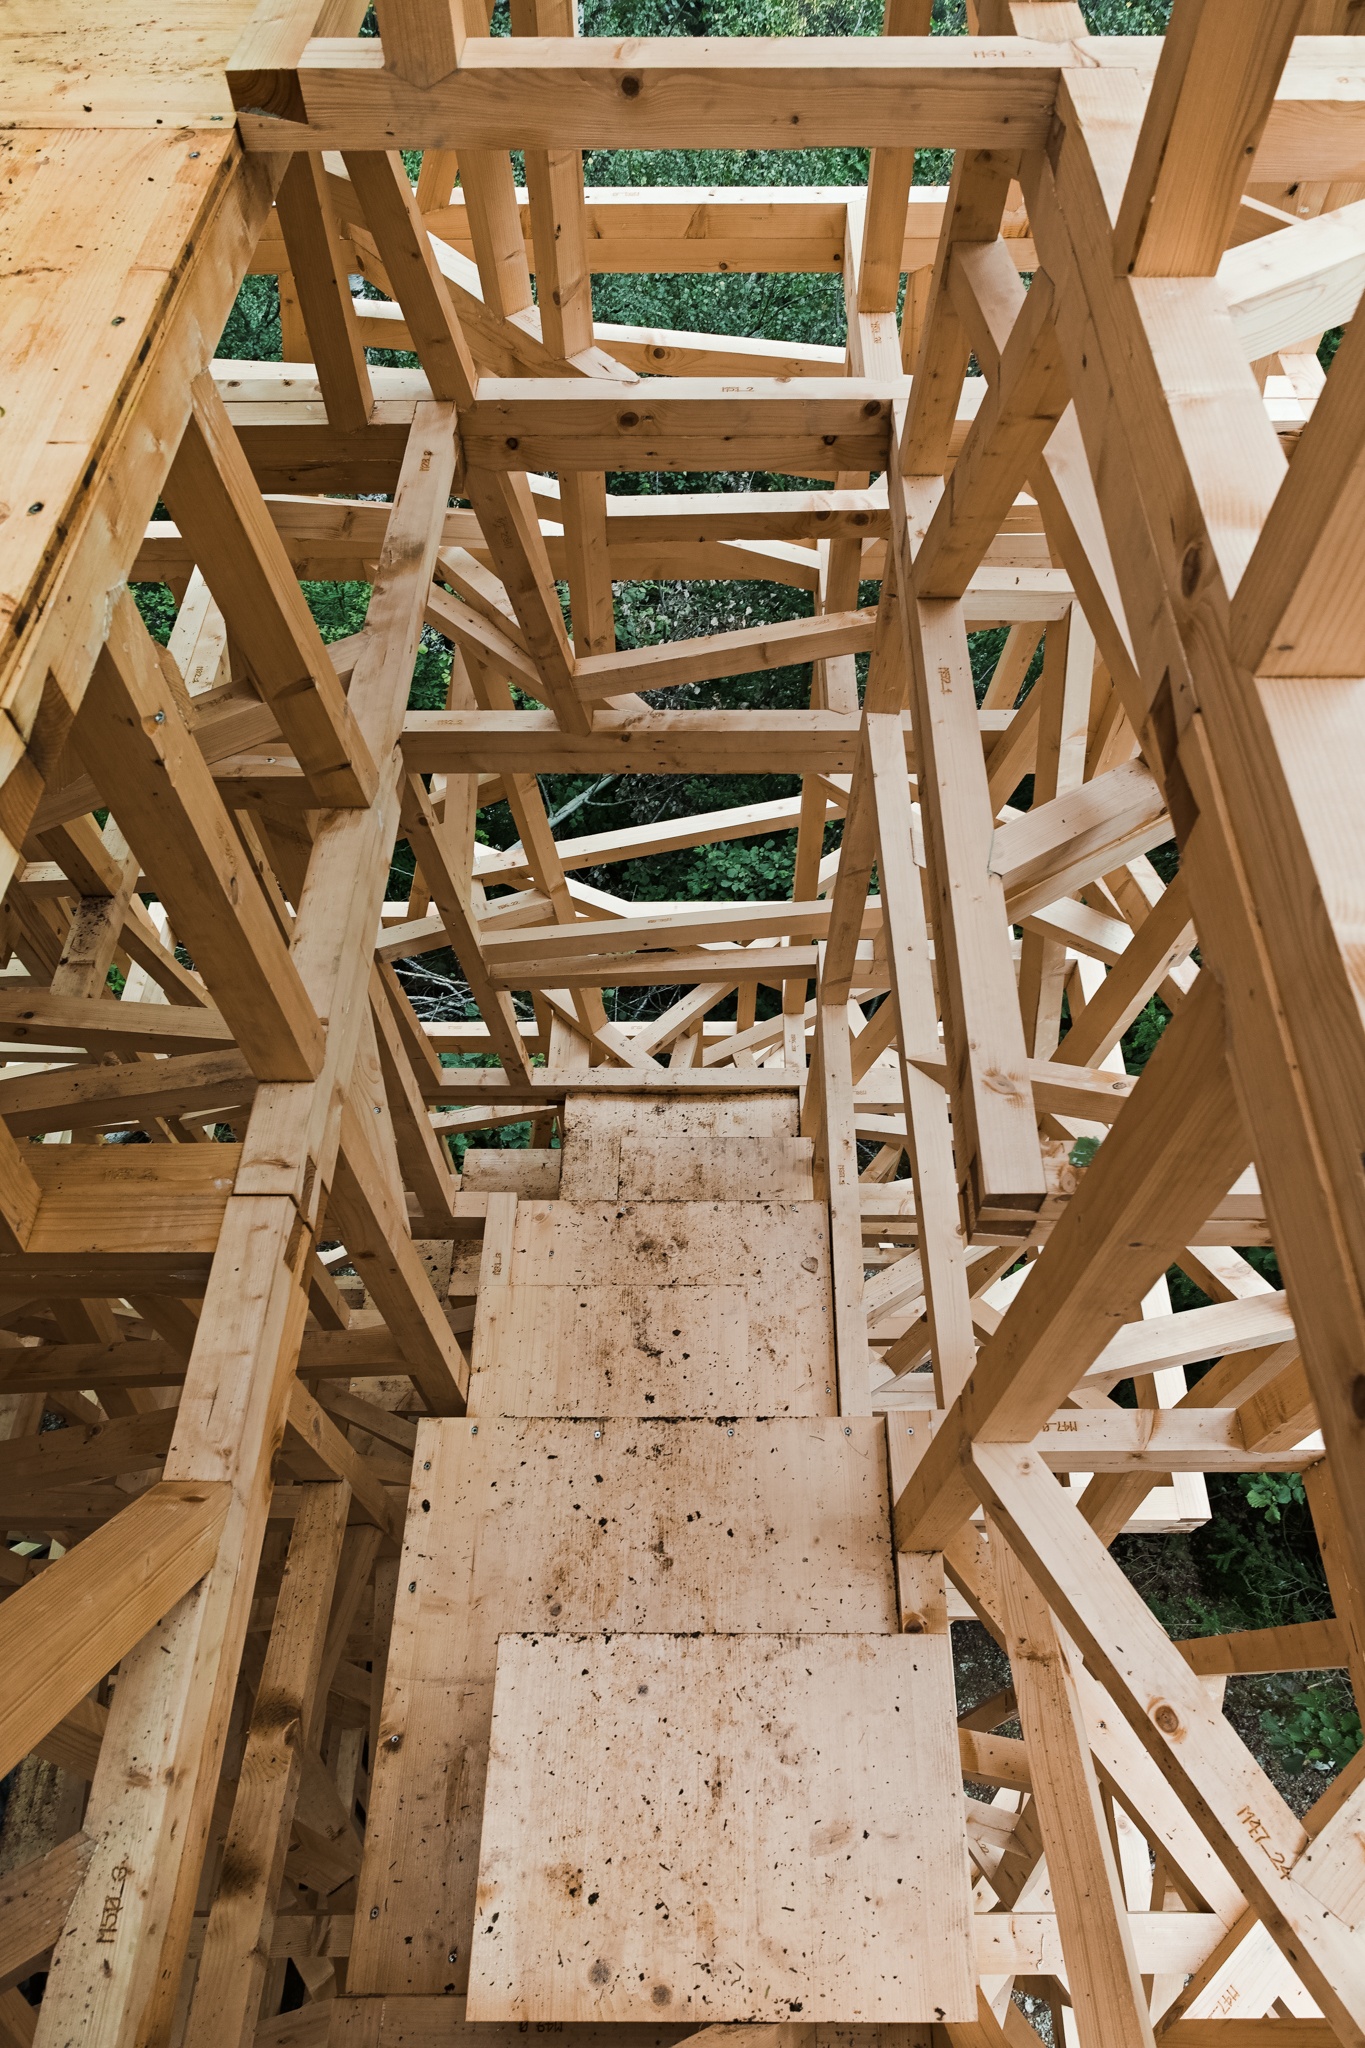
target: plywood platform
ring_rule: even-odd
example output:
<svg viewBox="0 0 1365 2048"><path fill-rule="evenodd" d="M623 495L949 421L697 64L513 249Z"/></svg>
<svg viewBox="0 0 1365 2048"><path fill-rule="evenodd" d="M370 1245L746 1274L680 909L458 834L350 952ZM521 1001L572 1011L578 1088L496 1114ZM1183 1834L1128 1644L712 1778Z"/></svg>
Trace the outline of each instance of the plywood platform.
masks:
<svg viewBox="0 0 1365 2048"><path fill-rule="evenodd" d="M648 1855L649 1833L590 1793L603 1767L591 1721L552 1709L541 1737L565 1754L542 1757L528 1730L504 1734L489 1776L490 1730L498 1714L527 1713L537 1685L505 1676L522 1638L565 1649L564 1673L637 1653L659 1672L653 1692L676 1695L671 1724L681 1741L710 1696L753 1695L744 1716L770 1729L802 1723L803 1764L784 1741L744 1762L735 1729L712 1729L704 1743L734 1763L732 1816L719 1825L737 1896L757 1895L770 1866L790 1870L801 1928L771 1998L756 1983L793 1901L777 1900L751 1924L718 1918L706 1949L680 1905L677 1932L713 1985L677 1982L678 2009L704 2018L769 2018L804 2000L813 2017L854 2013L858 2021L933 2019L926 1986L943 1982L942 1956L956 1943L954 1994L969 2012L970 1957L948 1642L943 1630L901 1642L892 1564L886 1431L881 1418L834 1416L827 1224L812 1201L584 1202L566 1198L489 1212L468 1421L425 1422L418 1435L350 1977L358 1991L418 1994L469 1984L476 2018L571 2024L658 2014L657 1983L637 1997L624 1963L612 1965L609 1985L517 1962L477 1965L479 1931L501 1924L504 1894L558 1952L541 1893L587 1807L601 1809L608 1834ZM840 1924L855 1901L855 1870L836 1899L820 1889L835 1864L777 1817L764 1835L776 1770L790 1806L807 1764L837 1749L856 1762L853 1780L831 1779L831 1798L883 1809L886 1856L924 1859L887 1890L881 1960L852 1992L814 1924ZM564 1185L573 1186L578 1146L600 1159L608 1140L619 1172L643 1176L663 1140L646 1104L576 1102L566 1116ZM736 1100L723 1120L729 1132L674 1130L673 1142L702 1148L713 1181L746 1185L759 1148L801 1142L747 1126L747 1106ZM822 1416L781 1414L803 1363L823 1338ZM520 1768L565 1786L569 1817L556 1824L532 1814ZM633 1764L619 1748L606 1773L651 1773L664 1760L651 1739ZM553 1329L526 1304L569 1303L574 1318ZM659 1785L677 1825L693 1833L687 1799ZM799 1678L820 1644L820 1681L802 1705ZM729 1286L688 1285L699 1258ZM751 1638L782 1638L775 1662ZM766 1335L756 1351L745 1304ZM648 1313L669 1341L650 1343ZM497 1274L499 1230L511 1251Z"/></svg>
<svg viewBox="0 0 1365 2048"><path fill-rule="evenodd" d="M469 1996L470 2016L481 2019L632 2020L667 2010L703 2022L754 2020L924 2021L971 2018L976 2005L968 1891L959 1833L941 1795L956 1762L950 1670L942 1638L622 1635L608 1640L504 1635L500 1640Z"/></svg>
<svg viewBox="0 0 1365 2048"><path fill-rule="evenodd" d="M525 1420L483 1417L478 1423L429 1422L419 1430L414 1488L397 1594L351 1979L362 1987L426 1993L466 1981L498 1635L505 1631L843 1632L891 1633L897 1625L887 1526L885 1447L881 1421L786 1421Z"/></svg>
<svg viewBox="0 0 1365 2048"><path fill-rule="evenodd" d="M586 1202L566 1197L553 1204L518 1203L505 1289L491 1343L477 1346L469 1398L471 1414L832 1414L837 1411L826 1212L814 1202Z"/></svg>

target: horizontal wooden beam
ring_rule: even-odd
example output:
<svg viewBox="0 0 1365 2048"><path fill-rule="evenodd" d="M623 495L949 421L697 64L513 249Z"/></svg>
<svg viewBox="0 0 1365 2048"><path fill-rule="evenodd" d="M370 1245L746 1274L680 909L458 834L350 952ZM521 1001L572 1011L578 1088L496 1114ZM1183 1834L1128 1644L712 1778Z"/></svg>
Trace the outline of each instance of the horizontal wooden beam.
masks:
<svg viewBox="0 0 1365 2048"><path fill-rule="evenodd" d="M793 979L806 980L816 975L820 955L814 946L750 947L595 954L565 959L554 955L490 965L490 976L495 986L507 989L570 987L659 986L728 981L778 986Z"/></svg>
<svg viewBox="0 0 1365 2048"><path fill-rule="evenodd" d="M609 39L469 39L458 69L432 88L414 88L386 69L381 41L319 40L308 44L295 68L228 75L249 151L421 148L798 148L826 146L1026 150L1045 143L1061 69L1059 45L1020 38L881 38L873 52L863 38L740 39L639 39L627 51ZM1252 181L1282 187L1299 180L1359 182L1365 175L1365 66L1342 60L1332 38L1300 37L1290 54L1251 165ZM1159 40L1123 37L1111 62L1154 71Z"/></svg>
<svg viewBox="0 0 1365 2048"><path fill-rule="evenodd" d="M719 1069L714 1067L677 1070L627 1069L600 1067L569 1076L552 1077L540 1068L533 1073L530 1091L522 1084L513 1085L505 1074L491 1069L445 1069L439 1091L429 1090L426 1098L433 1103L479 1105L530 1100L552 1105L580 1092L590 1096L647 1095L653 1097L675 1093L685 1100L712 1098L781 1095L800 1091L801 1077L784 1069Z"/></svg>
<svg viewBox="0 0 1365 2048"><path fill-rule="evenodd" d="M768 774L851 773L857 756L860 723L853 713L813 711L597 713L590 733L564 733L551 712L409 712L403 731L403 750L408 769L420 773L527 772L740 775Z"/></svg>
<svg viewBox="0 0 1365 2048"><path fill-rule="evenodd" d="M510 42L472 37L463 47L459 68L428 89L415 88L387 67L381 41L312 41L294 70L229 76L248 149L551 148L778 147L909 145L1011 150L1042 146L1051 114L1059 69L1057 45L1024 40L893 38L871 46L863 39L638 39L626 51L612 39L518 37Z"/></svg>
<svg viewBox="0 0 1365 2048"><path fill-rule="evenodd" d="M1336 1618L1212 1636L1184 1639L1177 1645L1191 1669L1203 1676L1346 1668L1348 1657L1346 1635Z"/></svg>
<svg viewBox="0 0 1365 2048"><path fill-rule="evenodd" d="M88 1000L82 997L59 995L37 984L30 990L21 985L0 987L0 1043L74 1046L100 1052L121 1041L140 1050L163 1052L209 1052L232 1045L232 1033L224 1018L213 1008L185 1008L147 1001Z"/></svg>
<svg viewBox="0 0 1365 2048"><path fill-rule="evenodd" d="M895 386L845 378L727 382L722 394L710 380L652 378L626 389L597 380L499 379L480 378L475 404L462 416L462 440L468 461L478 468L514 471L557 470L708 471L719 469L778 470L796 474L885 469Z"/></svg>
<svg viewBox="0 0 1365 2048"><path fill-rule="evenodd" d="M26 1161L41 1193L37 1213L21 1249L0 1253L0 1289L72 1296L118 1296L128 1291L200 1295L218 1239L241 1153L240 1145L217 1144L140 1147L94 1145L25 1147Z"/></svg>
<svg viewBox="0 0 1365 2048"><path fill-rule="evenodd" d="M774 274L840 273L846 259L848 188L838 187L586 187L582 223L587 259L593 273L696 275L762 271ZM899 268L907 272L933 262L943 215L943 187L916 186L908 194ZM457 185L447 204L422 209L427 230L469 259L475 254L465 190ZM252 254L252 272L269 273L289 268L284 239L272 224ZM1034 248L1021 207L1008 216L1004 231L1021 270L1035 268ZM780 344L754 339L754 348L843 364L845 349L820 343ZM658 331L598 323L599 336L620 360L625 336L651 342ZM518 185L515 195L528 270L536 269L527 190ZM691 348L700 338L689 333L657 338ZM377 302L362 300L360 318L374 317ZM667 369L668 363L644 360L636 368ZM715 338L734 347L734 337Z"/></svg>
<svg viewBox="0 0 1365 2048"><path fill-rule="evenodd" d="M652 915L648 913L623 918L582 920L573 925L537 925L485 938L483 950L489 968L498 970L544 956L572 959L611 954L629 955L647 948L658 948L663 961L669 949L825 936L831 919L831 905L824 901L800 903L782 902L684 907ZM862 927L865 936L881 927L881 906L874 898L864 909ZM743 961L726 951L713 960L718 974Z"/></svg>
<svg viewBox="0 0 1365 2048"><path fill-rule="evenodd" d="M176 1118L197 1111L225 1111L249 1104L258 1084L242 1052L233 1049L112 1065L59 1067L29 1076L0 1081L0 1113L15 1136L30 1136L52 1130L114 1126L140 1122L145 1116Z"/></svg>

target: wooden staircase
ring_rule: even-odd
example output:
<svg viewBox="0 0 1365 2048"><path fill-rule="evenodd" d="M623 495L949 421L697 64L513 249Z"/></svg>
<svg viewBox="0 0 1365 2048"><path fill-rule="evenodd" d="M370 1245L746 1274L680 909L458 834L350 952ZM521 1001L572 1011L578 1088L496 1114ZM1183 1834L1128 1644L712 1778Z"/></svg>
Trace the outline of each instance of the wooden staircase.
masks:
<svg viewBox="0 0 1365 2048"><path fill-rule="evenodd" d="M420 1424L348 1983L350 1996L463 2000L469 2022L634 2023L660 2042L714 2020L865 2025L970 2018L976 2011L964 1821L949 1642L941 1601L915 1601L915 1635L899 1626L884 1419L838 1414L826 1208L813 1197L810 1145L795 1134L795 1094L708 1101L569 1096L557 1200L490 1192L478 1292L469 1414Z"/></svg>

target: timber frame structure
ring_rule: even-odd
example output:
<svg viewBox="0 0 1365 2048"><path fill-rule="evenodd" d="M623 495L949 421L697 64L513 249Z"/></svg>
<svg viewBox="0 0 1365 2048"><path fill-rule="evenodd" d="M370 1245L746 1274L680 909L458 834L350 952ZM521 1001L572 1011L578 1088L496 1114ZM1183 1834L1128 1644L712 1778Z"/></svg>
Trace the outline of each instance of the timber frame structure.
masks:
<svg viewBox="0 0 1365 2048"><path fill-rule="evenodd" d="M0 1501L0 1772L35 1758L78 1788L66 1832L0 1881L0 2039L45 2048L505 2042L548 2027L584 2048L667 2048L706 2028L788 2048L1027 2048L1031 1993L1058 2048L1280 2048L1365 2043L1365 1756L1296 1816L1221 1712L1229 1672L1344 1668L1365 1702L1365 335L1365 52L1356 0L1177 0L1166 39L1092 37L1074 0L969 0L970 35L930 38L929 0L887 0L886 39L603 43L577 37L568 0L512 0L512 36L492 38L478 0L378 0L379 36L361 36L361 0L8 1L0 148L0 881ZM1303 1471L1336 1615L1305 1627L1173 1644L1108 1553L1118 1532L1190 1525L1208 1472ZM593 326L593 272L841 271L846 348ZM865 189L584 190L584 149L869 147ZM554 838L538 775L799 776L800 796L609 835ZM793 829L793 901L639 906L575 876L671 846ZM811 593L810 617L710 638L618 651L613 579L768 579ZM284 363L213 360L243 276L279 275ZM958 1718L950 1625L973 1615L1010 1656L1012 1687ZM473 998L465 1023L419 1022L394 962L449 945ZM808 662L809 708L701 709L682 687ZM809 479L803 490L609 496L608 472L748 471ZM369 582L364 630L324 646L299 584ZM424 625L455 649L447 708L408 710ZM1136 1080L1118 1042L1155 992L1172 1019ZM531 1148L451 1155L444 1134L531 1120ZM152 639L127 585L155 580L178 601L168 648ZM676 987L650 1023L612 1021L603 990ZM509 852L476 841L478 808L506 799L521 838ZM967 634L1010 628L980 704ZM948 188L911 187L916 147L954 151ZM409 900L385 901L396 842L416 861ZM1287 1295L1231 1246L1274 1245ZM1172 1313L1172 1264L1211 1305Z"/></svg>

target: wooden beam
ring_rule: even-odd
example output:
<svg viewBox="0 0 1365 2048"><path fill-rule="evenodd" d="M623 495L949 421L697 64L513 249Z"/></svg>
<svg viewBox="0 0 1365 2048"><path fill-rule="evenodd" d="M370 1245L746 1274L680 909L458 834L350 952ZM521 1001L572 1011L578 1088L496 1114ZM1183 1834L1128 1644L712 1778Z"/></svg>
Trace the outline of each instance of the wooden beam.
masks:
<svg viewBox="0 0 1365 2048"><path fill-rule="evenodd" d="M1347 2038L1360 2031L1365 2010L1365 1972L1344 1924L1296 1871L1308 1841L1303 1829L1168 1638L1054 1479L1017 1447L1001 1442L976 1446L973 1461L993 1511L1019 1555L1146 1748L1189 1805L1194 1817L1261 1913L1265 1926L1287 1953L1313 1995Z"/></svg>
<svg viewBox="0 0 1365 2048"><path fill-rule="evenodd" d="M790 463L800 475L885 469L893 389L883 382L802 379L794 388L774 380L755 380L723 397L705 380L650 378L629 392L595 378L566 381L481 378L474 403L463 421L462 436L471 466L492 472L534 470L711 470L720 465L763 470ZM732 399L747 400L738 415Z"/></svg>
<svg viewBox="0 0 1365 2048"><path fill-rule="evenodd" d="M908 638L929 874L935 897L939 984L958 1133L958 1171L968 1190L969 1218L996 1204L1028 1211L1039 1206L1045 1185L1009 943L1005 888L992 870L995 834L975 716L975 700L966 637L958 607L950 601L908 600L902 607ZM898 571L904 588L910 583L904 566Z"/></svg>
<svg viewBox="0 0 1365 2048"><path fill-rule="evenodd" d="M971 1511L976 1490L969 1447L973 1440L1029 1440L1101 1351L1113 1325L1118 1301L1141 1296L1192 1233L1194 1217L1207 1215L1238 1172L1247 1148L1226 1062L1222 997L1212 977L1204 974L1169 1026L1129 1100L1019 1294L977 1360L976 1370L895 1506L897 1543L904 1548L938 1548Z"/></svg>
<svg viewBox="0 0 1365 2048"><path fill-rule="evenodd" d="M879 886L883 899L890 992L887 1008L894 1011L900 1085L915 1184L925 1219L920 1241L937 1395L945 1405L957 1395L970 1372L977 1352L968 1296L966 1260L947 1094L928 1081L920 1061L929 1047L938 1052L938 1030L921 873L915 861L910 799L896 719L884 712L868 712L865 719L868 775L875 814Z"/></svg>
<svg viewBox="0 0 1365 2048"><path fill-rule="evenodd" d="M381 30L385 39L385 62L395 76L416 87L430 87L451 74L459 63L467 32L461 0L382 0Z"/></svg>
<svg viewBox="0 0 1365 2048"><path fill-rule="evenodd" d="M770 64L737 64L723 46L671 38L633 41L628 58L611 44L517 37L509 43L471 39L459 68L433 87L413 88L387 68L380 41L343 49L315 44L270 86L270 97L301 97L308 125L242 112L246 146L384 149L398 131L415 147L580 147L790 147L794 121L807 145L952 147L1012 151L1043 146L1059 69L1056 48L1014 39L995 45L996 62L983 68L969 43L945 51L938 38L906 38L870 57L865 42L830 43L819 64L802 64L799 49L775 50ZM261 94L259 70L251 74L249 90ZM688 85L678 106L671 87Z"/></svg>
<svg viewBox="0 0 1365 2048"><path fill-rule="evenodd" d="M259 1079L310 1080L322 1064L322 1030L273 915L192 736L187 699L169 656L159 653L126 593L115 606L108 639L91 679L76 738L93 773L117 791L129 833L176 926L206 976L223 987L227 1021ZM191 1020L195 1012L172 1013Z"/></svg>
<svg viewBox="0 0 1365 2048"><path fill-rule="evenodd" d="M228 2042L245 2046L254 2036L265 1982L278 1894L298 1790L302 1750L316 1743L322 1703L317 1696L327 1626L346 1524L348 1487L338 1483L307 1485L293 1529L224 1848L224 1871L210 1908L186 2034L189 2048Z"/></svg>
<svg viewBox="0 0 1365 2048"><path fill-rule="evenodd" d="M364 430L375 402L351 296L347 258L341 240L321 159L315 155L292 158L277 194L276 206L330 424L347 432Z"/></svg>
<svg viewBox="0 0 1365 2048"><path fill-rule="evenodd" d="M1128 1920L1128 1903L1111 1842L1083 1712L1064 1643L1047 1604L1029 1580L997 1525L991 1527L991 1540L1020 1719L1027 1748L1031 1787L1057 1912L1074 2018L1081 2048L1128 2044L1128 2048L1152 2048L1153 2030Z"/></svg>
<svg viewBox="0 0 1365 2048"><path fill-rule="evenodd" d="M203 375L192 386L190 418L164 490L167 503L200 564L262 696L271 707L321 805L359 807L368 802L376 785L373 759L361 738L333 667L210 375Z"/></svg>
<svg viewBox="0 0 1365 2048"><path fill-rule="evenodd" d="M1203 277L1213 273L1231 238L1233 219L1268 118L1301 11L1299 0L1253 0L1250 8L1233 0L1176 0L1114 231L1115 270L1143 276Z"/></svg>
<svg viewBox="0 0 1365 2048"><path fill-rule="evenodd" d="M0 1640L5 1644L11 1669L27 1673L25 1689L0 1705L0 1757L8 1772L174 1607L214 1562L228 1506L227 1486L170 1480L155 1487L43 1574L11 1595L0 1610Z"/></svg>

